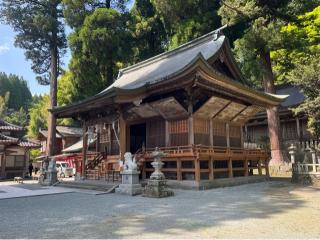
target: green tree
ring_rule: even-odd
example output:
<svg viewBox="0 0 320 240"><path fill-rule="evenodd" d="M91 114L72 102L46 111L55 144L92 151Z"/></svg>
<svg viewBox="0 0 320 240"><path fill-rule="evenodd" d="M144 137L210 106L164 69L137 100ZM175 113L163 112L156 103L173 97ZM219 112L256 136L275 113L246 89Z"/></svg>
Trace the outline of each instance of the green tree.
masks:
<svg viewBox="0 0 320 240"><path fill-rule="evenodd" d="M72 54L72 58L69 65L69 69L72 74L74 85L74 100L79 100L97 93L113 83L113 79L116 77L117 71L129 57L131 49L130 44L130 35L126 23L128 19L128 15L125 10L125 3L128 1L79 1L77 2L65 0L64 3L65 8L64 12L68 23L74 30L68 38Z"/></svg>
<svg viewBox="0 0 320 240"><path fill-rule="evenodd" d="M220 27L221 26L221 22L220 18L217 13L219 6L219 0L152 0L157 12L161 18L164 24L165 28L170 40L169 45L170 48L175 48L182 44Z"/></svg>
<svg viewBox="0 0 320 240"><path fill-rule="evenodd" d="M50 84L50 108L57 106L57 80L60 64L60 57L64 54L66 46L66 42L62 17L63 17L61 4L61 0L43 0L39 1L29 0L3 0L0 6L1 10L1 18L8 24L12 26L17 33L15 40L15 45L21 48L25 49L25 55L27 59L31 60L32 64L32 70L38 75L37 79L40 84ZM53 114L49 114L49 126L47 154L52 156L54 153L55 129L56 124L56 120Z"/></svg>
<svg viewBox="0 0 320 240"><path fill-rule="evenodd" d="M4 95L6 96L0 96L0 119L2 119L6 117L7 116L8 108L8 103L10 95L10 93L8 92Z"/></svg>
<svg viewBox="0 0 320 240"><path fill-rule="evenodd" d="M37 97L35 103L33 103L29 111L30 119L28 127L28 137L33 138L37 137L38 133L41 128L47 128L48 126L47 119L48 121L48 113L47 109L49 108L50 104L50 98L47 94L43 96Z"/></svg>
<svg viewBox="0 0 320 240"><path fill-rule="evenodd" d="M4 120L8 122L19 126L26 127L28 124L28 114L24 109L22 106L19 111L13 111L8 114L7 115L4 119Z"/></svg>
<svg viewBox="0 0 320 240"><path fill-rule="evenodd" d="M130 12L131 16L130 27L132 32L133 38L133 50L132 62L138 62L154 56L165 51L167 42L167 35L163 23L158 15L155 10L150 0L136 0L134 5Z"/></svg>
<svg viewBox="0 0 320 240"><path fill-rule="evenodd" d="M222 22L230 25L242 23L247 25L243 36L235 42L235 53L242 69L246 76L254 82L263 85L265 91L271 93L275 93L274 83L275 77L272 68L272 62L270 56L270 52L278 48L280 40L280 28L290 21L295 21L297 15L313 8L320 1L300 0L302 1L292 0L281 1L227 0L222 0L219 12L222 18ZM267 109L270 143L272 158L270 164L282 164L284 160L282 155L279 137L279 119L277 106Z"/></svg>
<svg viewBox="0 0 320 240"><path fill-rule="evenodd" d="M22 107L26 110L27 110L32 100L32 96L27 84L27 82L21 77L16 76L18 75L10 74L8 75L3 72L0 72L0 96L4 96L8 91L10 93L10 97L8 101L8 107L9 109L13 109L18 111Z"/></svg>
<svg viewBox="0 0 320 240"><path fill-rule="evenodd" d="M319 60L320 56L320 6L311 11L299 16L298 21L290 23L281 28L281 35L283 44L280 49L272 52L272 57L274 64L274 68L277 75L280 80L286 80L300 87L304 93L305 99L301 105L294 109L297 114L306 114L308 117L308 126L312 133L319 137L320 133L320 80L319 74L320 64Z"/></svg>

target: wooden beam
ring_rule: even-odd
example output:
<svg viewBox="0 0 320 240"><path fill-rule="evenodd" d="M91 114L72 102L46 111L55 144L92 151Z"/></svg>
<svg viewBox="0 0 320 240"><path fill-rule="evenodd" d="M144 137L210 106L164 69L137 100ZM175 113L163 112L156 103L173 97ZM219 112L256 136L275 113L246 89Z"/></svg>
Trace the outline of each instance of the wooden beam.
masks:
<svg viewBox="0 0 320 240"><path fill-rule="evenodd" d="M126 151L126 129L127 131L126 121L124 120L122 112L120 112L119 117L119 132L120 132L119 136L120 154L120 158L123 159L124 155L124 154Z"/></svg>
<svg viewBox="0 0 320 240"><path fill-rule="evenodd" d="M242 109L230 119L230 123L231 122L237 117L250 106L246 106Z"/></svg>
<svg viewBox="0 0 320 240"><path fill-rule="evenodd" d="M211 119L213 119L217 116L225 109L233 102L231 101L229 101L226 105L221 108L218 112L211 117Z"/></svg>
<svg viewBox="0 0 320 240"><path fill-rule="evenodd" d="M87 154L87 141L88 141L87 126L85 120L83 123L83 141L82 156L81 173L81 177L85 178L85 166Z"/></svg>

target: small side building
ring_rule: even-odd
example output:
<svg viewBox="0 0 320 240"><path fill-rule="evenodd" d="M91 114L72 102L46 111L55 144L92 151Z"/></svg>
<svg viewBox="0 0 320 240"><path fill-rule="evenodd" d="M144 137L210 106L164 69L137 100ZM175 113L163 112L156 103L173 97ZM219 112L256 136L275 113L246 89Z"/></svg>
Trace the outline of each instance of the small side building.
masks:
<svg viewBox="0 0 320 240"><path fill-rule="evenodd" d="M26 140L23 138L25 134L25 128L12 124L0 119L0 179L9 179L18 176L23 178L28 170L29 160L29 150L32 148L38 148L41 146L36 143Z"/></svg>
<svg viewBox="0 0 320 240"><path fill-rule="evenodd" d="M279 110L280 122L280 131L281 135L279 136L283 145L282 147L287 148L291 143L295 144L299 144L307 142L312 142L318 139L307 130L307 116L302 114L296 116L291 109L301 104L304 100L304 96L300 89L296 86L290 85L285 85L277 86L276 89L277 94L290 95L285 101L281 103ZM244 129L245 141L249 146L253 146L262 145L268 140L268 129L267 116L264 110L256 115L245 124Z"/></svg>

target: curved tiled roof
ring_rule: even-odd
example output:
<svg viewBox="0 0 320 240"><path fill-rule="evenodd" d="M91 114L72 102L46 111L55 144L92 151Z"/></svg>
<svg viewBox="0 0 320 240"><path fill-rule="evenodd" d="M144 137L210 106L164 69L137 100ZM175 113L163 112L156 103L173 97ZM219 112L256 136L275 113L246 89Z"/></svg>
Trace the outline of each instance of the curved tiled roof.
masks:
<svg viewBox="0 0 320 240"><path fill-rule="evenodd" d="M220 35L217 31L213 31L195 40L181 46L171 51L166 52L131 66L120 70L118 78L115 82L103 91L104 92L110 89L115 88L128 90L135 89L142 87L145 85L155 83L185 68L196 56L200 54L207 60L214 56L219 51L226 40L225 35Z"/></svg>
<svg viewBox="0 0 320 240"><path fill-rule="evenodd" d="M11 137L4 135L0 133L0 143L16 143L20 140L17 138Z"/></svg>
<svg viewBox="0 0 320 240"><path fill-rule="evenodd" d="M12 124L7 122L1 119L0 120L0 130L13 131L23 131L24 129L25 128Z"/></svg>

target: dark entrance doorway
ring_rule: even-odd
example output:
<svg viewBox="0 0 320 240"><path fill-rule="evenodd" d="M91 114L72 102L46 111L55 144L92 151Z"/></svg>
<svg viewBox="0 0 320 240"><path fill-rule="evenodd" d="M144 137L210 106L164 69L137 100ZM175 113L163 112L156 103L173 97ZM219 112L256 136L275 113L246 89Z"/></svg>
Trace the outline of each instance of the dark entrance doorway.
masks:
<svg viewBox="0 0 320 240"><path fill-rule="evenodd" d="M131 125L130 128L130 151L133 155L134 154L143 146L141 145L146 145L146 124L138 124L134 125Z"/></svg>

